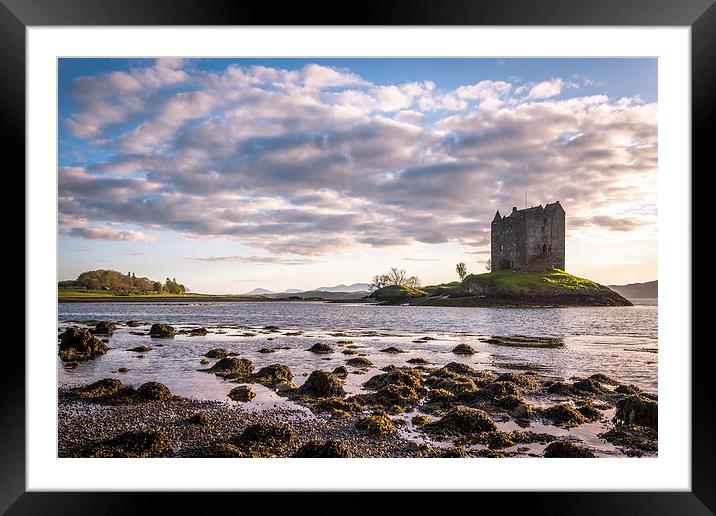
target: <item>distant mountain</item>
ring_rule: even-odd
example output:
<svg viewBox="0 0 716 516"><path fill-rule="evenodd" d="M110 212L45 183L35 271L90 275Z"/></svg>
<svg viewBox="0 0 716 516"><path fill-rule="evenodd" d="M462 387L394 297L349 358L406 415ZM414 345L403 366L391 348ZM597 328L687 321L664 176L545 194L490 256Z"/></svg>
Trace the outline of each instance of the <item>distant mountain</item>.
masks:
<svg viewBox="0 0 716 516"><path fill-rule="evenodd" d="M355 283L350 285L341 284L336 286L328 287L320 287L313 290L323 292L366 292L370 290L370 285L366 283Z"/></svg>
<svg viewBox="0 0 716 516"><path fill-rule="evenodd" d="M264 295L273 294L275 293L271 291L263 288L256 288L251 291L244 294L247 295Z"/></svg>
<svg viewBox="0 0 716 516"><path fill-rule="evenodd" d="M622 285L608 285L608 287L624 297L628 299L651 298L658 298L658 280L642 283L637 283Z"/></svg>
<svg viewBox="0 0 716 516"><path fill-rule="evenodd" d="M283 293L288 294L304 292L300 289L288 289L283 292Z"/></svg>

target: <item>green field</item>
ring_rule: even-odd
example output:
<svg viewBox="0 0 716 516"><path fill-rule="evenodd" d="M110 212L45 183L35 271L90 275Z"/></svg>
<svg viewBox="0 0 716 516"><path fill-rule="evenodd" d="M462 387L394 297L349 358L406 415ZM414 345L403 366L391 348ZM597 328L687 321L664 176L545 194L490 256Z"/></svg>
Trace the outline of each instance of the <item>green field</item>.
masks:
<svg viewBox="0 0 716 516"><path fill-rule="evenodd" d="M75 299L98 298L190 298L203 298L212 296L204 294L184 293L179 294L152 292L134 292L103 290L94 290L63 288L58 288L58 299Z"/></svg>

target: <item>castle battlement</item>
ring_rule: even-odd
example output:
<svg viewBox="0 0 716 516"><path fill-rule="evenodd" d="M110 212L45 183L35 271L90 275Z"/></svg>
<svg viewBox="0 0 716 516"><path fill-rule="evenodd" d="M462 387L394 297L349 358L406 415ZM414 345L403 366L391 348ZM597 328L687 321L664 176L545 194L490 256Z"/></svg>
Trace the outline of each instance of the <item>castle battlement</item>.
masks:
<svg viewBox="0 0 716 516"><path fill-rule="evenodd" d="M557 200L555 203L518 210L514 207L509 215L503 217L498 210L491 224L491 265L493 271L508 269L515 270L549 270L554 268L565 269L565 211Z"/></svg>

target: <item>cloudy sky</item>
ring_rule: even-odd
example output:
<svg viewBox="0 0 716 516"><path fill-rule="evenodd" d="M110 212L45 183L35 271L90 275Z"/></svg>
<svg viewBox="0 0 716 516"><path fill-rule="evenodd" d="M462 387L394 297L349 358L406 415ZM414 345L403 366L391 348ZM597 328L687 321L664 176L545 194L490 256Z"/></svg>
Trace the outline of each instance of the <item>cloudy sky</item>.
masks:
<svg viewBox="0 0 716 516"><path fill-rule="evenodd" d="M427 284L455 280L454 263L466 261L469 272L484 272L489 252L489 227L495 212L560 200L567 213L567 271L607 284L649 281L657 278L657 60L650 59L63 59L59 61L59 121L58 206L60 279L72 279L85 269L110 268L158 279L175 277L197 293L241 293L260 286L278 291L366 281L393 266L403 267Z"/></svg>

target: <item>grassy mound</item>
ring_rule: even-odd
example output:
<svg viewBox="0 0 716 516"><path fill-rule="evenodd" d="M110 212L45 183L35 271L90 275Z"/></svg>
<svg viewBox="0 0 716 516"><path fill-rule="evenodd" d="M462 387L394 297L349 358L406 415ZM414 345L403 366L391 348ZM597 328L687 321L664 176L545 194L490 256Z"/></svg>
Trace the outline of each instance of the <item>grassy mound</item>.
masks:
<svg viewBox="0 0 716 516"><path fill-rule="evenodd" d="M575 276L559 269L555 269L551 271L537 272L517 272L509 270L503 270L477 275L469 275L463 281L460 288L468 292L485 288L506 289L551 290L557 289L580 290L599 290L599 285L593 281Z"/></svg>
<svg viewBox="0 0 716 516"><path fill-rule="evenodd" d="M380 301L384 300L412 298L426 296L427 292L421 289L400 285L391 285L379 289L372 293L369 297Z"/></svg>

